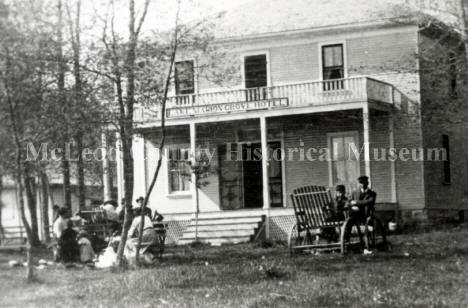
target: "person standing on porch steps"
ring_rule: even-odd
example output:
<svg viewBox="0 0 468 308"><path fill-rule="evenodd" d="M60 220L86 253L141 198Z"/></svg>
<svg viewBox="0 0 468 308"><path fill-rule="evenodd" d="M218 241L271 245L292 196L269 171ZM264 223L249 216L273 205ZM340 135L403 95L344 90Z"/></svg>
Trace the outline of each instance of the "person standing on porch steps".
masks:
<svg viewBox="0 0 468 308"><path fill-rule="evenodd" d="M351 219L356 219L361 222L365 220L371 213L375 209L376 193L369 188L369 178L366 176L360 176L358 179L359 185L359 189L353 192L351 196L351 200L349 204L350 208L349 211Z"/></svg>

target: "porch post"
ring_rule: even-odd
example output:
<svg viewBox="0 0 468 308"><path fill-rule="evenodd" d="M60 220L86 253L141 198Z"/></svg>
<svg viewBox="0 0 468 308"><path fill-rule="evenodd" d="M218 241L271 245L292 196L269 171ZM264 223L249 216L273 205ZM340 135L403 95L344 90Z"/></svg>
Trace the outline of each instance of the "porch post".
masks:
<svg viewBox="0 0 468 308"><path fill-rule="evenodd" d="M390 165L391 185L391 202L395 203L396 201L397 203L396 181L396 169L395 162L394 160L390 160ZM393 114L389 112L389 148L392 149L395 147L394 134L394 125Z"/></svg>
<svg viewBox="0 0 468 308"><path fill-rule="evenodd" d="M110 167L108 153L107 131L104 129L101 134L101 143L103 159L102 161L103 173L103 197L104 201L107 201L112 199L112 181L110 175ZM120 204L120 200L118 200L118 204Z"/></svg>
<svg viewBox="0 0 468 308"><path fill-rule="evenodd" d="M365 103L363 107L363 125L364 145L364 149L365 171L366 175L367 177L368 175L370 184L371 184L372 180L371 175L370 154L369 133L370 126L369 115L369 108L368 103Z"/></svg>
<svg viewBox="0 0 468 308"><path fill-rule="evenodd" d="M265 228L266 226L265 232L267 240L269 237L269 214L270 206L269 183L268 167L269 163L268 151L267 134L267 130L266 117L262 116L260 119L261 141L262 161L262 176L263 186L262 184L263 190L263 209L266 210L266 223Z"/></svg>
<svg viewBox="0 0 468 308"><path fill-rule="evenodd" d="M120 205L121 199L124 197L123 192L124 181L123 176L123 159L121 146L120 135L117 131L116 134L116 151L115 151L117 178L118 199L118 203L120 207Z"/></svg>
<svg viewBox="0 0 468 308"><path fill-rule="evenodd" d="M190 123L190 159L193 167L196 163L196 128L195 123ZM194 172L192 172L191 175L191 184L192 198L195 211L195 214L199 212L197 199L196 196L197 192L196 185L196 176Z"/></svg>

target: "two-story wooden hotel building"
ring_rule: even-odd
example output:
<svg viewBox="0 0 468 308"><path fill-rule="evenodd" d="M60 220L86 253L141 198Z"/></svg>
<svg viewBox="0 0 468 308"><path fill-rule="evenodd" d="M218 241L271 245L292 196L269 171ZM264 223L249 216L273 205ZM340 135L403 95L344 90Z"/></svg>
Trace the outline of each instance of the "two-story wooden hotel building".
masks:
<svg viewBox="0 0 468 308"><path fill-rule="evenodd" d="M272 239L284 239L295 221L289 194L297 187L310 184L332 187L338 184L352 186L358 176L369 175L373 189L378 193L378 210L398 209L405 217L425 216L431 207L461 208L466 201L462 195L467 183L466 175L449 167L462 158L467 142L453 142L457 137L441 130L427 144L447 150L451 160L429 163L414 156L413 151L427 148L425 142L434 131L424 126L424 90L431 86L425 85L420 54L422 45L434 40L434 32L422 30L416 19L402 21L396 17L409 12L383 1L346 0L320 1L292 0L288 1L254 0L250 7L226 12L218 23L216 44L228 51L225 55L236 67L228 81L221 85L212 82L197 71L205 55L192 56L185 54L176 62L174 94L167 103L167 151L163 152L163 167L149 202L150 206L165 215L171 239L183 244L194 239L193 217L197 207L192 177L189 173L190 152L198 148L208 149L213 156L210 162L214 170L199 189L199 209L198 238L215 243L248 241L260 233ZM155 156L161 133L159 111L140 109L137 113L139 135L134 140L135 176L134 196L144 195L155 167ZM454 198L452 205L438 202L431 192L435 189ZM261 159L244 159L254 153L262 153ZM361 155L355 155L350 146L354 145ZM395 149L396 157L388 154L391 149Z"/></svg>

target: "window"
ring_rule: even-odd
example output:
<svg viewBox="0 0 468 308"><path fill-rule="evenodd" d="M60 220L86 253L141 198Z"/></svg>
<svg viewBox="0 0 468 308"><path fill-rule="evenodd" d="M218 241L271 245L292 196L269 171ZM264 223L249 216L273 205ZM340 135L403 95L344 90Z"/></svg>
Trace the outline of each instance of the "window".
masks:
<svg viewBox="0 0 468 308"><path fill-rule="evenodd" d="M331 158L330 165L330 176L332 185L354 183L359 175L359 157L356 156L354 151L359 152L358 134L354 132L349 133L329 134L329 142Z"/></svg>
<svg viewBox="0 0 468 308"><path fill-rule="evenodd" d="M188 149L169 149L168 154L169 189L169 193L186 192L190 190L191 169L190 166L189 151Z"/></svg>
<svg viewBox="0 0 468 308"><path fill-rule="evenodd" d="M337 44L333 45L322 46L322 72L323 80L329 80L344 79L344 63L343 48L343 44ZM324 83L324 90L330 90L343 89L343 81L340 81Z"/></svg>
<svg viewBox="0 0 468 308"><path fill-rule="evenodd" d="M450 151L449 136L447 135L442 135L442 146L446 155L445 154L445 159L443 162L443 166L444 184L450 184L451 182L451 178L450 159Z"/></svg>
<svg viewBox="0 0 468 308"><path fill-rule="evenodd" d="M457 96L457 61L456 54L450 51L449 56L449 93L452 98L456 98Z"/></svg>
<svg viewBox="0 0 468 308"><path fill-rule="evenodd" d="M187 61L175 62L175 81L176 95L182 95L191 94L195 93L194 70L194 62L191 60Z"/></svg>
<svg viewBox="0 0 468 308"><path fill-rule="evenodd" d="M267 75L267 56L264 54L261 55L257 55L247 56L244 59L244 68L246 93L247 97L246 96L247 101L251 101L255 100L266 99L266 88L268 84Z"/></svg>

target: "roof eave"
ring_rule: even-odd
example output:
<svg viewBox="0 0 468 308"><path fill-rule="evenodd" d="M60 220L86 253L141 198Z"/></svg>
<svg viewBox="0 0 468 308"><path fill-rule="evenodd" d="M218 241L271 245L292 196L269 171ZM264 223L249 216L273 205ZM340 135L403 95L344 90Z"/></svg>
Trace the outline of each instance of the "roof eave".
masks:
<svg viewBox="0 0 468 308"><path fill-rule="evenodd" d="M253 40L262 39L272 38L280 36L300 35L309 34L316 34L329 32L334 31L344 30L351 31L361 29L371 29L380 28L397 27L418 26L417 22L394 22L390 20L379 20L381 21L376 21L361 23L349 23L337 25L329 26L317 27L301 29L289 30L278 32L263 33L257 34L247 35L228 37L223 37L216 39L216 43L231 43L239 41Z"/></svg>

